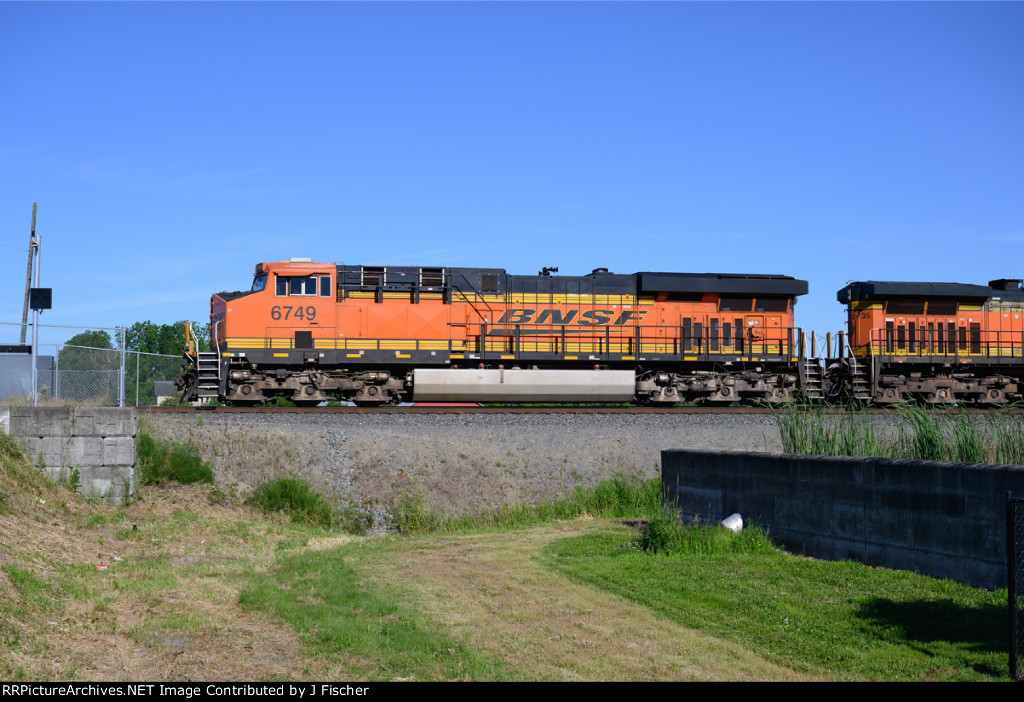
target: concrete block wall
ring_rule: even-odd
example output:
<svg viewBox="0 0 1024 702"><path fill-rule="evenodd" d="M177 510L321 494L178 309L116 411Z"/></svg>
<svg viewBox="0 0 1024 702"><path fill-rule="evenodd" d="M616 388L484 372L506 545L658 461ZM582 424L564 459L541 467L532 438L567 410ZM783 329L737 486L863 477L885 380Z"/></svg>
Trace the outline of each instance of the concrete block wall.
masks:
<svg viewBox="0 0 1024 702"><path fill-rule="evenodd" d="M829 560L855 560L874 566L910 570L990 589L1006 587L1006 493L1024 497L1024 467L872 458L828 457L762 453L667 450L662 452L662 477L665 500L678 505L685 520L720 520L733 513L741 513L745 522L766 529L773 540L792 552Z"/></svg>
<svg viewBox="0 0 1024 702"><path fill-rule="evenodd" d="M13 407L0 411L0 426L19 442L31 463L39 467L53 480L68 482L74 469L78 471L78 492L86 497L98 499L114 504L125 504L134 498L135 455L138 418L135 408Z"/></svg>

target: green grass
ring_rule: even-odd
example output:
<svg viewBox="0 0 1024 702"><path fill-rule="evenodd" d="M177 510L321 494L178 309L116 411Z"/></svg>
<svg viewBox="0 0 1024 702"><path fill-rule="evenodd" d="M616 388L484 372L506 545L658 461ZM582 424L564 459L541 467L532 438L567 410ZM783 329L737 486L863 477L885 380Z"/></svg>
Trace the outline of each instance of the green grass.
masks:
<svg viewBox="0 0 1024 702"><path fill-rule="evenodd" d="M51 585L46 581L36 576L32 571L16 567L12 564L2 566L5 572L23 600L29 604L47 611L55 609L58 605L54 600Z"/></svg>
<svg viewBox="0 0 1024 702"><path fill-rule="evenodd" d="M774 415L779 428L784 452L818 455L881 455L883 442L876 427L869 415L851 410L841 419L825 415L819 410L806 410L795 409L785 412L781 412Z"/></svg>
<svg viewBox="0 0 1024 702"><path fill-rule="evenodd" d="M1024 466L1024 416L995 412L983 418L962 413L942 415L911 405L895 416L895 430L891 435L881 430L874 415L850 410L844 415L827 415L819 410L792 410L775 414L785 453L837 456L870 456L909 459L980 463L1004 463Z"/></svg>
<svg viewBox="0 0 1024 702"><path fill-rule="evenodd" d="M253 493L249 501L261 507L267 512L283 512L289 515L294 522L324 529L329 529L335 524L335 516L329 504L300 479L296 477L289 477L262 484Z"/></svg>
<svg viewBox="0 0 1024 702"><path fill-rule="evenodd" d="M588 489L578 487L567 497L559 500L535 504L505 506L460 517L451 517L431 512L422 493L415 493L404 498L395 509L392 518L394 528L405 535L438 532L462 533L475 530L510 529L542 524L558 520L577 519L584 515L608 518L643 518L662 514L661 480L632 481L622 478L615 478L601 483L594 488Z"/></svg>
<svg viewBox="0 0 1024 702"><path fill-rule="evenodd" d="M643 551L638 540L617 529L553 543L545 553L547 567L644 605L664 617L717 637L736 641L782 665L798 670L842 680L990 680L1007 678L1006 593L980 590L907 572L872 568L851 562L819 561L756 548L752 554L744 545ZM732 534L715 536L727 544ZM703 538L698 533L692 541L699 544Z"/></svg>
<svg viewBox="0 0 1024 702"><path fill-rule="evenodd" d="M644 527L642 535L635 540L634 545L643 551L665 554L686 554L696 556L704 556L741 553L766 555L774 553L775 548L766 534L756 529L745 529L737 534L718 525L684 525L676 516L665 509L662 515L652 518Z"/></svg>
<svg viewBox="0 0 1024 702"><path fill-rule="evenodd" d="M1007 677L1005 592L987 592L910 573L794 557L775 551L756 529L734 535L719 527L685 528L662 511L660 481L631 482L618 478L551 503L508 507L457 520L431 514L420 497L403 518L405 532L510 529L584 516L648 520L645 533L601 525L590 535L556 542L540 555L546 568L638 603L667 619L743 645L784 666L842 680L993 680ZM337 661L348 677L378 680L515 680L521 675L495 655L481 652L425 614L410 587L376 581L364 564L402 556L406 548L423 548L447 540L362 539L328 551L305 550L313 537L327 534L317 517L319 498L298 487L293 493L280 487L272 492L296 522L224 521L184 508L148 517L143 503L120 509L86 507L70 522L79 538L108 543L115 553L132 546L127 558L99 576L92 561L67 563L41 547L2 566L12 588L0 609L0 644L23 653L46 642L36 631L47 631L58 610L75 612L74 632L107 630L118 625L117 608L122 600L151 603L153 611L133 633L149 646L157 631L205 629L210 617L187 598L223 596L219 584L238 590L241 606L275 616L299 632L313 657ZM46 502L81 500L40 477L13 445L14 459L0 461L0 477L19 509L36 501L20 499L47 485ZM0 672L10 679L55 676L50 668L7 664L0 654ZM1020 423L1002 425L1006 437L991 431L995 448L1014 452ZM199 535L212 557L181 558L179 542ZM53 654L40 652L32 660L51 660ZM0 458L9 447L0 434Z"/></svg>
<svg viewBox="0 0 1024 702"><path fill-rule="evenodd" d="M302 637L314 656L338 660L347 667L347 674L368 680L515 680L518 675L496 658L476 651L466 643L452 637L439 625L428 622L419 613L415 602L385 591L365 580L348 563L339 550L323 552L281 553L271 573L253 574L238 600L243 608L272 613L290 624Z"/></svg>
<svg viewBox="0 0 1024 702"><path fill-rule="evenodd" d="M115 512L105 513L98 512L89 514L83 517L78 526L79 529L89 529L110 524L115 524L123 522L126 518L126 509L122 507Z"/></svg>
<svg viewBox="0 0 1024 702"><path fill-rule="evenodd" d="M214 476L211 468L202 460L197 448L191 445L173 443L152 437L144 430L139 431L136 446L136 480L138 484L161 484L172 479L182 484L193 483L202 483L213 484Z"/></svg>
<svg viewBox="0 0 1024 702"><path fill-rule="evenodd" d="M992 432L995 448L994 462L1015 465L1024 465L1024 421L1002 421L992 423Z"/></svg>
<svg viewBox="0 0 1024 702"><path fill-rule="evenodd" d="M290 476L259 485L248 501L259 506L266 512L281 512L287 514L294 523L325 530L332 529L352 534L365 534L373 524L373 518L370 512L352 505L334 506L308 486L302 479L295 476Z"/></svg>
<svg viewBox="0 0 1024 702"><path fill-rule="evenodd" d="M6 462L23 458L23 452L13 437L1 431L0 432L0 461Z"/></svg>

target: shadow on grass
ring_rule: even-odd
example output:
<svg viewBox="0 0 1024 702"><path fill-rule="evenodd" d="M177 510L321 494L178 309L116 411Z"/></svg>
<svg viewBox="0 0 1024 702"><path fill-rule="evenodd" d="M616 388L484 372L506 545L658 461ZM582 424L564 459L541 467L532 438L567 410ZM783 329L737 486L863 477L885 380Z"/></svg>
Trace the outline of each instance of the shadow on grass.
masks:
<svg viewBox="0 0 1024 702"><path fill-rule="evenodd" d="M928 643L945 642L962 645L980 654L1005 652L1009 655L1008 615L1006 607L994 605L969 606L949 600L916 600L898 603L880 597L861 603L856 615L876 627L911 643L921 644L923 651ZM979 674L1005 678L1007 672L983 663L977 663L971 666Z"/></svg>

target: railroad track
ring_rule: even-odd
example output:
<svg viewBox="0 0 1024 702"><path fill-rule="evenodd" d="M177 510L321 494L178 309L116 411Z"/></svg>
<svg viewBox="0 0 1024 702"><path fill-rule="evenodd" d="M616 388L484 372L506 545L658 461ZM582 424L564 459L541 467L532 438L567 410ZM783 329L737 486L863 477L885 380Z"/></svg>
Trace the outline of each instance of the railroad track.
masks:
<svg viewBox="0 0 1024 702"><path fill-rule="evenodd" d="M303 413L360 415L365 414L472 414L491 415L514 414L670 414L693 415L707 414L730 415L761 415L789 411L785 408L776 409L764 407L703 407L689 406L671 407L611 406L599 407L477 407L452 405L448 406L318 407L240 407L226 406L204 407L138 407L139 414L217 413L222 414L282 414ZM992 409L966 408L933 410L947 415L962 412L970 414L988 414ZM900 412L900 408L872 408L859 411L877 414L892 414ZM849 409L837 407L833 408L810 408L811 410L829 414L845 414ZM1010 408L1000 411L1024 415L1024 408Z"/></svg>
<svg viewBox="0 0 1024 702"><path fill-rule="evenodd" d="M213 407L139 407L138 411L143 414L186 413L228 413L232 414L249 413L274 414L285 413L352 414L484 414L677 414L771 414L771 409L760 407L722 407L718 408L684 407L500 407L436 406L423 407L409 406L357 407L346 406L336 407L246 407L217 406Z"/></svg>

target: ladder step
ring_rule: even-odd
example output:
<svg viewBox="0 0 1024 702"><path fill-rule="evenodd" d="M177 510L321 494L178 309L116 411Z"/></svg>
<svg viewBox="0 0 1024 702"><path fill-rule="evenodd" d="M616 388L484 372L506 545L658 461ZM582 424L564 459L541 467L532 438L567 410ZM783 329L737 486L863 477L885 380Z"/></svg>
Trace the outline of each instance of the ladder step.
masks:
<svg viewBox="0 0 1024 702"><path fill-rule="evenodd" d="M220 376L220 360L219 353L215 351L198 352L196 357L197 391L197 396L201 398L215 398L219 396Z"/></svg>

